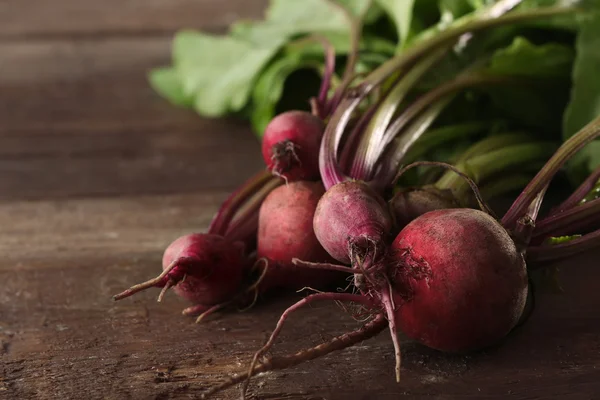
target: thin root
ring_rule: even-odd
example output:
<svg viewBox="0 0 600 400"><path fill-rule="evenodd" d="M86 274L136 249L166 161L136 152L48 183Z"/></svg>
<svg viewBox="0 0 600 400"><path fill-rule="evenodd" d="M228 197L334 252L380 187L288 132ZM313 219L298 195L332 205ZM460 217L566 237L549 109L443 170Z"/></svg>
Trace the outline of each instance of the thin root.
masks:
<svg viewBox="0 0 600 400"><path fill-rule="evenodd" d="M395 369L396 381L400 383L401 363L401 356L400 345L398 337L396 322L395 310L393 304L392 293L389 288L385 287L382 291L382 304L384 305L387 316L389 328L394 348L395 356Z"/></svg>
<svg viewBox="0 0 600 400"><path fill-rule="evenodd" d="M362 273L362 272L354 270L353 268L341 265L334 264L328 263L315 263L301 260L297 258L292 258L292 263L296 266L304 268L326 270L337 271L351 274Z"/></svg>
<svg viewBox="0 0 600 400"><path fill-rule="evenodd" d="M192 316L200 314L207 310L211 306L201 305L203 304L198 304L186 308L182 311L182 315L188 316Z"/></svg>
<svg viewBox="0 0 600 400"><path fill-rule="evenodd" d="M173 286L174 286L175 282L173 279L169 279L161 290L157 299L157 302L162 302L162 300L167 291Z"/></svg>
<svg viewBox="0 0 600 400"><path fill-rule="evenodd" d="M263 257L257 260L253 267L253 271L254 270L259 268L257 266L261 263L265 264L264 265L259 276L255 282L245 290L245 292L249 292L253 290L257 290L257 288L262 282L266 276L269 269L269 264L267 259Z"/></svg>
<svg viewBox="0 0 600 400"><path fill-rule="evenodd" d="M201 399L205 399L213 395L239 383L246 381L255 375L264 372L284 369L292 367L328 354L354 345L375 336L386 328L387 323L383 315L379 314L376 317L357 330L337 336L325 343L320 344L314 347L303 350L291 355L284 356L266 359L261 364L256 366L252 372L248 371L244 373L234 376L225 382L209 389L201 395Z"/></svg>
<svg viewBox="0 0 600 400"><path fill-rule="evenodd" d="M249 305L245 307L239 308L238 311L239 312L241 313L246 311L252 308L257 303L259 295L259 293L257 289L256 288L253 292L253 298Z"/></svg>
<svg viewBox="0 0 600 400"><path fill-rule="evenodd" d="M289 140L285 140L274 144L272 151L271 159L273 162L273 167L271 172L278 177L284 179L287 185L288 181L286 176L284 174L290 170L296 165L301 166L302 162L298 156L296 150L302 147Z"/></svg>
<svg viewBox="0 0 600 400"><path fill-rule="evenodd" d="M297 290L296 289L296 293L300 293L304 291L310 291L316 293L326 293L326 292L313 288L309 286L305 286L301 288Z"/></svg>
<svg viewBox="0 0 600 400"><path fill-rule="evenodd" d="M181 259L177 258L166 268L163 270L161 274L154 278L143 283L137 284L122 292L118 294L113 296L113 300L117 301L130 296L134 294L144 290L148 288L157 286L161 284L163 279L178 265L181 263Z"/></svg>
<svg viewBox="0 0 600 400"><path fill-rule="evenodd" d="M233 300L232 301L224 302L213 306L208 309L198 316L195 322L197 324L201 323L206 317L226 307L231 304Z"/></svg>
<svg viewBox="0 0 600 400"><path fill-rule="evenodd" d="M242 388L242 393L246 393L250 381L249 377L253 376L255 367L258 359L270 349L283 328L284 323L293 312L315 301L328 300L334 300L350 302L355 302L372 306L371 301L367 298L361 295L357 295L340 293L318 293L310 295L291 306L283 312L274 330L265 345L255 353L247 373L248 378Z"/></svg>
<svg viewBox="0 0 600 400"><path fill-rule="evenodd" d="M253 299L250 305L237 311L243 312L251 308L256 304L258 297L258 291L257 286L261 283L265 276L269 267L265 259L259 259L256 265L260 262L264 262L265 265L259 277L252 285L235 295L231 300L211 306L207 309L203 309L201 314L197 318L195 322L200 323L208 316L234 303L239 300L249 292L253 292ZM184 310L184 315L191 315L197 313L198 311L196 307L202 308L204 306L193 306Z"/></svg>
<svg viewBox="0 0 600 400"><path fill-rule="evenodd" d="M359 255L354 253L355 254L355 258L356 264L354 265L359 267L356 269L361 271L360 272L370 284L373 288L377 286L375 279L370 272L366 270L370 265L365 266L365 260L361 259ZM367 264L371 264L370 260Z"/></svg>

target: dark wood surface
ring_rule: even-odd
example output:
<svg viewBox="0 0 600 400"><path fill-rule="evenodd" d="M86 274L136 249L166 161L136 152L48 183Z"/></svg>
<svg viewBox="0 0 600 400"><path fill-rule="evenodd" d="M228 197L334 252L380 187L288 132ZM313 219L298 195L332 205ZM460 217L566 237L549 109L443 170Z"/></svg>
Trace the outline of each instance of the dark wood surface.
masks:
<svg viewBox="0 0 600 400"><path fill-rule="evenodd" d="M150 399L193 398L229 373L241 371L273 326L279 314L293 299L282 299L244 313L228 313L199 326L178 313L185 305L172 295L157 305L154 291L114 304L109 297L124 287L158 273L162 250L177 235L204 229L225 194L262 166L257 143L244 123L203 120L192 113L169 106L150 90L144 78L148 68L168 63L171 34L179 27L199 27L218 32L236 18L259 16L265 0L156 0L150 1L10 0L0 3L0 344L0 399ZM513 334L500 348L467 357L446 357L405 340L403 383L394 383L392 351L387 332L358 346L284 372L271 373L253 380L252 392L265 399L393 399L397 398L474 399L600 399L600 274L596 254L563 264L565 295L540 295L537 310L527 325ZM320 305L301 313L291 321L273 353L280 354L314 344L358 325L334 305ZM237 399L237 388L215 398Z"/></svg>

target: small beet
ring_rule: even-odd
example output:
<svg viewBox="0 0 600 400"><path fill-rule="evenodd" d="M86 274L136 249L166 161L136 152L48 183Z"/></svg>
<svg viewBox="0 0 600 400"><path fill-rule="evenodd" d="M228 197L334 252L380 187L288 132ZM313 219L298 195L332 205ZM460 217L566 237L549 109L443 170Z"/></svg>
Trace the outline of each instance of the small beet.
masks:
<svg viewBox="0 0 600 400"><path fill-rule="evenodd" d="M313 180L319 178L319 163L318 158L321 141L325 126L321 119L305 111L289 111L276 116L266 127L262 141L262 155L268 169L274 174L280 176L289 181L302 180Z"/></svg>
<svg viewBox="0 0 600 400"><path fill-rule="evenodd" d="M163 288L159 300L167 289L171 288L181 297L196 305L207 306L216 305L232 299L240 291L245 271L247 266L244 251L244 245L240 242L232 242L219 235L209 234L190 234L181 237L172 242L164 252L162 263L163 272L158 277L133 287L115 296L114 300L119 300L151 287Z"/></svg>
<svg viewBox="0 0 600 400"><path fill-rule="evenodd" d="M266 291L273 288L287 288L297 290L307 286L318 288L325 286L340 279L344 276L337 272L299 267L292 262L294 258L316 263L329 263L334 261L321 245L317 239L313 230L313 219L318 202L325 190L321 182L296 181L273 190L260 206L257 257L268 259L268 269L259 286L260 291Z"/></svg>
<svg viewBox="0 0 600 400"><path fill-rule="evenodd" d="M332 186L322 197L317 206L313 223L314 231L319 241L331 256L342 263L349 264L354 262L353 255L363 255L366 250L372 251L383 250L385 246L385 239L391 229L392 222L384 200L365 183L360 181L345 181Z"/></svg>

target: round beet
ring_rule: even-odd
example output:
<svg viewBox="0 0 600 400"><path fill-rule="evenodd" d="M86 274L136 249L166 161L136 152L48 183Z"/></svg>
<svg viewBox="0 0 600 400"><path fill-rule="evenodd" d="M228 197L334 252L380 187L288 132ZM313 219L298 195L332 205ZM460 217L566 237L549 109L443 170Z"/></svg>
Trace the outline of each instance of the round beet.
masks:
<svg viewBox="0 0 600 400"><path fill-rule="evenodd" d="M281 176L289 181L300 180L311 180L319 178L319 163L318 158L321 141L325 126L322 120L308 112L300 111L289 111L276 116L266 127L262 141L262 155L268 169L276 175Z"/></svg>
<svg viewBox="0 0 600 400"><path fill-rule="evenodd" d="M257 258L264 258L268 260L268 269L259 287L262 292L275 288L288 288L296 290L306 286L317 287L322 287L344 277L336 272L298 267L291 261L295 258L314 263L329 263L333 260L318 241L314 233L312 224L317 204L325 191L321 182L298 181L280 187L271 192L261 205L259 217L259 225L257 251Z"/></svg>
<svg viewBox="0 0 600 400"><path fill-rule="evenodd" d="M391 267L390 274L393 280L397 322L406 335L432 348L447 352L463 352L481 349L494 344L506 336L518 321L524 309L528 290L527 270L524 260L508 233L499 222L484 212L472 209L449 209L429 212L412 221L398 234L391 247Z"/></svg>
<svg viewBox="0 0 600 400"><path fill-rule="evenodd" d="M313 225L315 234L321 244L334 259L346 264L350 264L352 255L364 255L364 250L377 251L377 247L383 251L385 238L391 230L391 219L384 200L365 183L360 181L345 181L332 186L322 197L318 203L314 218Z"/></svg>

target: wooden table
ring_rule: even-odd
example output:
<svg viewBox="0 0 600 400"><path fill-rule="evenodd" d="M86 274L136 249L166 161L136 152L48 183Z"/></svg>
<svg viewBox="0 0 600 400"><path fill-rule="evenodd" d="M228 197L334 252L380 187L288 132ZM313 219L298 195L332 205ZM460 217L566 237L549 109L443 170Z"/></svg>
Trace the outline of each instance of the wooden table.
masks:
<svg viewBox="0 0 600 400"><path fill-rule="evenodd" d="M95 2L78 0L5 0L0 6L0 313L0 399L152 399L193 398L228 373L241 371L273 326L279 314L294 299L283 299L242 314L231 313L198 326L178 313L185 305L172 294L160 305L155 302L155 290L115 304L109 297L124 287L158 273L162 249L178 235L204 229L217 206L229 191L262 166L257 142L243 122L202 120L191 112L173 108L149 90L144 73L150 68L168 63L171 34L182 26L219 31L239 17L258 17L266 0L108 0ZM403 383L394 383L391 345L387 334L285 372L271 373L253 380L252 392L264 399L359 399L430 398L600 399L600 272L595 255L576 259L563 266L565 295L540 295L537 310L527 325L511 336L501 348L468 357L447 357L405 341ZM318 343L332 335L356 327L357 323L331 304L305 311L291 322L273 353L280 354ZM239 395L235 388L216 398L233 399Z"/></svg>

